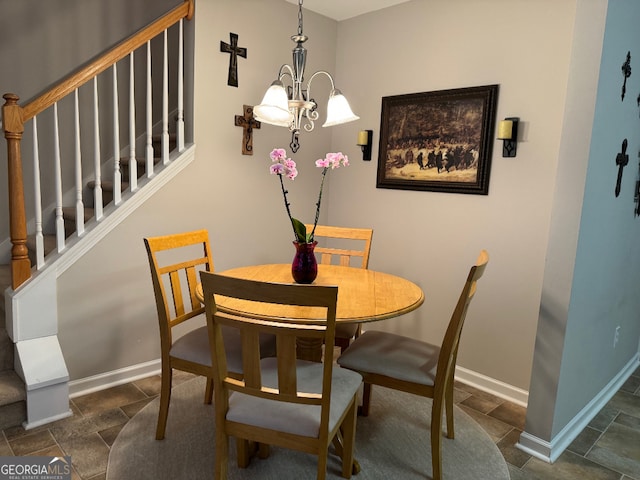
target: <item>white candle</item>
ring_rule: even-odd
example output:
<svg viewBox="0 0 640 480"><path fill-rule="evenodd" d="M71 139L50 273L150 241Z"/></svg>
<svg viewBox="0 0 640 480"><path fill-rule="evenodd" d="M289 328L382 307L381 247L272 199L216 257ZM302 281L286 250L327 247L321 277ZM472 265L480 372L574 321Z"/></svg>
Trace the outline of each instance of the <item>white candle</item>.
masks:
<svg viewBox="0 0 640 480"><path fill-rule="evenodd" d="M509 120L504 120L499 122L498 135L497 139L512 139L512 135L513 121Z"/></svg>

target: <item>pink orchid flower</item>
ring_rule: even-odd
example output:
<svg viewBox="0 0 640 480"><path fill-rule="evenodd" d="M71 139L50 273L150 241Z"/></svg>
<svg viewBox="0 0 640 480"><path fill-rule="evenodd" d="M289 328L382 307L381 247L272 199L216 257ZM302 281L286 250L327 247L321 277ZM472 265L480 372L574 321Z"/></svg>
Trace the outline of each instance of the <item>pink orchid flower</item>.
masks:
<svg viewBox="0 0 640 480"><path fill-rule="evenodd" d="M322 176L316 210L314 225L313 229L310 234L307 234L305 225L291 215L289 202L287 197L288 191L286 190L282 179L283 175L293 181L298 175L297 165L291 158L287 158L286 150L281 148L276 148L270 153L270 157L273 163L270 167L270 173L279 176L283 194L286 210L291 222L294 232L295 240L300 243L310 243L314 241L314 235L319 216L321 202L324 182L326 174L329 169L335 169L341 166L349 166L348 157L341 152L331 153L327 153L324 159L318 159L315 163L316 167L322 168Z"/></svg>

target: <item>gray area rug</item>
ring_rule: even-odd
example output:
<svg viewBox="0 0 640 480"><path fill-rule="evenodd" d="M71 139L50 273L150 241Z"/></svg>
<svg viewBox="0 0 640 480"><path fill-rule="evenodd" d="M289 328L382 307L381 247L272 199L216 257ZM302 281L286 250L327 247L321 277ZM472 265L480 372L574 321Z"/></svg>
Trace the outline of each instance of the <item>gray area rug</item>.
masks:
<svg viewBox="0 0 640 480"><path fill-rule="evenodd" d="M191 480L214 479L214 407L204 404L204 378L196 378L178 386L173 389L165 440L155 441L155 432L159 400L155 399L131 419L118 436L111 449L107 472L107 480ZM419 479L432 478L429 434L430 400L375 386L370 417L359 417L357 427L356 457L361 466L361 472L352 478L359 480ZM496 446L482 428L459 408L455 407L456 439L442 438L444 480L509 480L508 467ZM316 457L272 446L270 458L263 460L254 457L247 469L238 469L235 460L235 440L230 442L229 480L256 479L274 480L295 479L314 479L316 474ZM329 479L340 479L340 459L330 454L327 475Z"/></svg>

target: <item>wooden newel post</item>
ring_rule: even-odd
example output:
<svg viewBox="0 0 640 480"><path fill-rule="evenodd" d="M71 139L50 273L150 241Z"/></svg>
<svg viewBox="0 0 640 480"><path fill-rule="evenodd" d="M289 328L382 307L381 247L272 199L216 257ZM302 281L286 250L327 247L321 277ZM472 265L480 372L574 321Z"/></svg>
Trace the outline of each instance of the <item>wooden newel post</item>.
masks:
<svg viewBox="0 0 640 480"><path fill-rule="evenodd" d="M24 195L21 152L21 141L24 130L23 110L18 104L19 96L9 93L3 96L5 103L2 108L3 129L7 144L8 158L8 183L9 205L10 233L12 244L12 261L11 265L12 279L12 289L16 289L31 277L31 264L28 256L27 241L27 234Z"/></svg>

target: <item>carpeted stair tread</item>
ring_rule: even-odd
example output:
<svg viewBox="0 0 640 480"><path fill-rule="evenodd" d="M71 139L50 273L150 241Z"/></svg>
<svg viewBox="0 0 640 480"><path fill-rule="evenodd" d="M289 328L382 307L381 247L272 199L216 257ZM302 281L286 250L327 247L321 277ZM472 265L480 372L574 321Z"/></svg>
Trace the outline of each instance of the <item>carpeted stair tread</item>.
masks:
<svg viewBox="0 0 640 480"><path fill-rule="evenodd" d="M7 330L3 325L0 329L0 372L7 370L13 370L14 366L14 349L12 340L9 338ZM0 316L1 319L4 316ZM0 389L0 395L2 394Z"/></svg>
<svg viewBox="0 0 640 480"><path fill-rule="evenodd" d="M20 425L26 420L26 394L24 385L22 381L14 371L10 370L0 371L0 429L4 429Z"/></svg>
<svg viewBox="0 0 640 480"><path fill-rule="evenodd" d="M121 160L121 170L123 179L129 178L129 173L130 157L123 157ZM140 178L146 171L146 161L144 157L140 158L136 157L138 178ZM159 156L155 156L153 159L154 166L158 165L162 162L162 158Z"/></svg>
<svg viewBox="0 0 640 480"><path fill-rule="evenodd" d="M43 237L44 250L45 256L47 255L56 248L56 236L52 234L44 234ZM36 235L29 235L27 238L27 247L29 251L32 264L33 266L35 263L36 239ZM31 258L31 253L33 252L33 258Z"/></svg>
<svg viewBox="0 0 640 480"><path fill-rule="evenodd" d="M24 401L26 399L26 395L23 381L20 378L13 370L7 370L3 371L0 371L0 407L20 401Z"/></svg>
<svg viewBox="0 0 640 480"><path fill-rule="evenodd" d="M103 191L113 192L115 187L115 183L112 181L101 181L101 187ZM122 183L121 181L121 191L125 190L129 187L128 183L123 181ZM95 180L88 182L87 186L92 189L94 189L96 184Z"/></svg>
<svg viewBox="0 0 640 480"><path fill-rule="evenodd" d="M11 271L9 265L0 265L0 317L0 429L4 429L22 424L26 419L26 393L24 384L22 380L14 371L14 347L13 342L9 337L5 326L4 291L11 283Z"/></svg>
<svg viewBox="0 0 640 480"><path fill-rule="evenodd" d="M153 134L152 137L152 141L155 142L160 142L162 138L162 134L160 133L156 134ZM169 138L170 142L175 142L177 138L177 137L176 133L169 133Z"/></svg>
<svg viewBox="0 0 640 480"><path fill-rule="evenodd" d="M75 205L70 207L63 207L62 209L64 221L71 220L75 221L77 217L76 213L76 209ZM84 210L84 217L85 221L93 217L94 215L94 209L85 207Z"/></svg>

